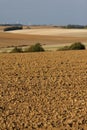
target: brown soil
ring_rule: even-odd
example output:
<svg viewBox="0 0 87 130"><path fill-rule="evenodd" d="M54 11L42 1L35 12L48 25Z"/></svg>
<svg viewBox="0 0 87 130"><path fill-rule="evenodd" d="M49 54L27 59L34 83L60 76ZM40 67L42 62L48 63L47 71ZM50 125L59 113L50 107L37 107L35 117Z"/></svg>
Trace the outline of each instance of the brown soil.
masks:
<svg viewBox="0 0 87 130"><path fill-rule="evenodd" d="M87 130L87 51L71 51L63 52L65 51L61 52L48 52L40 53L18 54L0 54L0 130L35 130Z"/></svg>

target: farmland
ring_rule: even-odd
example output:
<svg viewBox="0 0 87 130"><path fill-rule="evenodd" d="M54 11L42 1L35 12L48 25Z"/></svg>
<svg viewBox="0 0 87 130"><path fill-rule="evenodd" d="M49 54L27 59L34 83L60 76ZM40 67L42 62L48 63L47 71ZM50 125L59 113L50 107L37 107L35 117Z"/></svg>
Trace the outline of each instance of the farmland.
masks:
<svg viewBox="0 0 87 130"><path fill-rule="evenodd" d="M23 54L25 53L15 54L0 54L0 130L4 130L6 129L11 130L15 129L16 130L35 130L33 129L40 130L87 130L87 50L83 50L85 51L71 51L53 52L33 53L29 53Z"/></svg>
<svg viewBox="0 0 87 130"><path fill-rule="evenodd" d="M0 130L41 130L87 130L87 71L87 50L71 51L52 51L62 46L69 45L75 42L82 42L87 47L87 29L65 29L50 27L42 27L33 27L29 29L25 27L23 30L11 31L7 32L3 32L4 27L0 27L0 52L8 51L15 46L20 47L27 47L38 42L46 49L44 50L48 50L51 52L27 53L0 53Z"/></svg>
<svg viewBox="0 0 87 130"><path fill-rule="evenodd" d="M11 31L9 32L20 34L27 34L38 35L42 36L40 35L45 35L50 36L48 35L53 36L70 36L73 37L71 36L76 37L86 37L87 35L87 29L70 29L56 28L48 28L50 29L46 28L48 29L44 28L43 29L41 28L37 29L29 29L19 30Z"/></svg>
<svg viewBox="0 0 87 130"><path fill-rule="evenodd" d="M5 48L15 46L20 46L24 47L25 46L29 46L38 42L41 43L46 50L54 50L52 49L56 50L59 47L66 45L70 45L70 44L75 42L79 42L79 41L83 43L87 46L87 30L85 29L67 29L53 28L51 27L47 28L43 27L39 28L40 27L36 28L32 27L31 29L26 29L14 31L5 32L1 31L0 34L0 48Z"/></svg>

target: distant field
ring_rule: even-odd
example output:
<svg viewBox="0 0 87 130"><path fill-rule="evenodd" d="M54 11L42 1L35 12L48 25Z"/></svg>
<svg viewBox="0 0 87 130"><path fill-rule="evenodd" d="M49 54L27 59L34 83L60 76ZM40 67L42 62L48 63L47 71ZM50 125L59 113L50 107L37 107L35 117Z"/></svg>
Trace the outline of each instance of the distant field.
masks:
<svg viewBox="0 0 87 130"><path fill-rule="evenodd" d="M64 45L68 45L72 43L80 41L81 42L85 44L86 46L87 44L87 30L85 29L67 29L51 28L33 28L31 29L26 29L14 31L6 32L0 32L0 48L4 47L21 46L29 46L38 42L42 44L47 50L54 49L54 50L58 48L57 47L63 46Z"/></svg>
<svg viewBox="0 0 87 130"><path fill-rule="evenodd" d="M87 50L82 50L84 51L74 51L52 52L35 53L19 54L0 54L0 130L14 130L12 129L19 130L87 130Z"/></svg>
<svg viewBox="0 0 87 130"><path fill-rule="evenodd" d="M60 29L51 28L47 29L28 29L30 30L26 29L22 30L10 31L10 32L14 33L23 34L36 35L41 35L54 36L65 36L78 37L86 37L87 35L87 29Z"/></svg>

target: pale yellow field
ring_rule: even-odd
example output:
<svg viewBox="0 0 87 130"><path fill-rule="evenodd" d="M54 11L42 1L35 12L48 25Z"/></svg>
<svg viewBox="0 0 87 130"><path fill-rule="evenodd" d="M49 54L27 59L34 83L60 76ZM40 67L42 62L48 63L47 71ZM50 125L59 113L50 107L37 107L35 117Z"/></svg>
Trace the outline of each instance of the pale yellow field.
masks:
<svg viewBox="0 0 87 130"><path fill-rule="evenodd" d="M10 32L14 33L23 34L27 34L31 35L29 34L36 35L43 35L56 36L65 36L78 37L86 37L87 35L87 29L61 29L57 28L59 29L51 28L49 29L26 29L22 30L10 31Z"/></svg>

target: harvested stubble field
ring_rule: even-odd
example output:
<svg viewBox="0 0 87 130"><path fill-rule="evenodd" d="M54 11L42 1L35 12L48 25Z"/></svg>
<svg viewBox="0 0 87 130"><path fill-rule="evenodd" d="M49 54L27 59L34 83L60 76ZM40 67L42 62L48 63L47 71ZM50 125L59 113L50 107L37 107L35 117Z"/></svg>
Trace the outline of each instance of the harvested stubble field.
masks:
<svg viewBox="0 0 87 130"><path fill-rule="evenodd" d="M39 53L19 54L0 54L0 130L35 130L87 130L87 51L85 51L87 50L83 51L49 52Z"/></svg>

